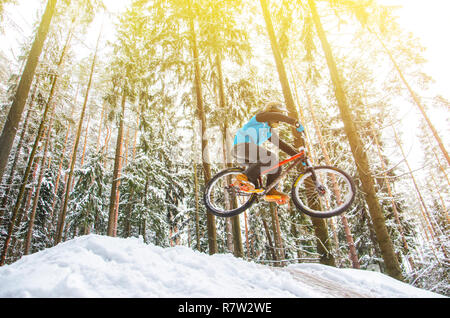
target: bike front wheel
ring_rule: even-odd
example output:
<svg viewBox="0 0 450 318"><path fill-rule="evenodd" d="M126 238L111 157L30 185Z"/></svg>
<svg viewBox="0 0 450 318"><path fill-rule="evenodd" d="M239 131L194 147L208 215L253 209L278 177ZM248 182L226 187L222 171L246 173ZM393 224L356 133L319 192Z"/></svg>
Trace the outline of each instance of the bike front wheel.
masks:
<svg viewBox="0 0 450 318"><path fill-rule="evenodd" d="M326 166L308 168L306 172L298 176L293 185L292 190L292 198L294 203L299 210L310 216L320 218L329 218L340 214L348 210L355 198L356 188L352 178L346 173L338 168Z"/></svg>
<svg viewBox="0 0 450 318"><path fill-rule="evenodd" d="M245 169L239 168L231 168L222 171L215 175L206 185L204 193L204 202L208 211L217 216L222 217L230 217L241 213L250 207L256 199L256 194L243 192L233 185L234 178L238 175L243 173Z"/></svg>

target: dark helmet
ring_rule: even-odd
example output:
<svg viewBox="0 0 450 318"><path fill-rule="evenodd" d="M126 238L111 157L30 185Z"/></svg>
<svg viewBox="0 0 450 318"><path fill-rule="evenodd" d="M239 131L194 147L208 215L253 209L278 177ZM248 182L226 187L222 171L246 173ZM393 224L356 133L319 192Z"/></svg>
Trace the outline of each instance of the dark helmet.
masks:
<svg viewBox="0 0 450 318"><path fill-rule="evenodd" d="M266 103L263 109L263 111L268 112L276 112L285 114L286 113L286 109L282 103L275 101L270 102Z"/></svg>

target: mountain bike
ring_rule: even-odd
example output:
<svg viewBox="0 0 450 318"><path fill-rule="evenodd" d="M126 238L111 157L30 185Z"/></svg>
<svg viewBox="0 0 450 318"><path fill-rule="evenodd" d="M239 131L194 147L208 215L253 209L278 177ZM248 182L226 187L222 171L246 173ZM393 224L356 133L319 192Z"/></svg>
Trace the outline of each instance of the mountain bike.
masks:
<svg viewBox="0 0 450 318"><path fill-rule="evenodd" d="M327 218L339 215L349 209L354 200L356 192L354 182L348 174L339 168L330 166L312 166L304 147L301 147L296 155L278 163L263 171L257 181L256 190L250 192L235 183L235 177L245 171L245 167L235 167L226 169L218 173L206 184L203 198L207 210L218 217L229 217L237 215L248 209L255 203L257 199L264 196L272 189L295 167L300 168L299 173L294 179L291 191L291 199L298 210L312 217L321 218ZM285 170L269 186L263 187L262 176L277 168L289 164ZM284 202L276 202L281 204Z"/></svg>

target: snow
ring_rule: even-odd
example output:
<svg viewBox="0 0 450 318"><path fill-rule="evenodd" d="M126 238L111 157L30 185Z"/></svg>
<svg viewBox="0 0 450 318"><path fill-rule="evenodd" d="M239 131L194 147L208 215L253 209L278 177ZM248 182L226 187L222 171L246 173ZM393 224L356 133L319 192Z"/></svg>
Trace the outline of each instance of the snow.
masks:
<svg viewBox="0 0 450 318"><path fill-rule="evenodd" d="M0 297L27 298L201 298L289 298L361 297L382 298L432 298L444 296L410 286L380 273L353 269L340 269L318 264L297 264L282 268L269 267L236 258L229 254L207 255L182 246L163 248L144 243L141 238L117 238L95 235L86 235L34 254L22 257L18 262L0 267Z"/></svg>

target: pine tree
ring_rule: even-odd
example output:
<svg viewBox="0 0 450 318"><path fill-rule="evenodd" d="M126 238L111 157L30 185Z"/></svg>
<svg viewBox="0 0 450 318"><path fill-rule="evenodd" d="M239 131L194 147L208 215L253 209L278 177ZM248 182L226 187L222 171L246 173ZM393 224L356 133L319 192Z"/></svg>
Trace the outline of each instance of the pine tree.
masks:
<svg viewBox="0 0 450 318"><path fill-rule="evenodd" d="M55 240L55 244L58 244L62 241L66 215L67 211L67 207L69 202L69 197L72 185L72 181L75 164L77 156L77 151L79 143L84 119L87 105L89 97L89 93L91 88L93 75L95 69L98 47L100 40L100 32L98 39L91 66L89 78L83 104L82 109L78 123L77 131L71 157L70 168L68 175L67 181L65 184L65 190L64 199L61 212L58 218L57 228Z"/></svg>
<svg viewBox="0 0 450 318"><path fill-rule="evenodd" d="M14 206L6 240L5 241L1 258L0 265L4 265L9 246L10 241L17 217L22 201L23 196L25 192L26 182L28 179L31 172L32 167L40 142L45 130L45 126L48 115L53 113L54 108L53 99L55 92L57 89L58 80L59 76L57 74L53 76L52 84L48 99L45 106L44 110L37 133L35 139L32 150L28 159L28 163L22 180L22 184ZM64 58L67 52L67 44L63 49L57 65L59 73L61 71L61 67L64 61ZM69 35L68 39L70 39L70 31ZM69 42L67 40L66 44Z"/></svg>
<svg viewBox="0 0 450 318"><path fill-rule="evenodd" d="M331 77L335 90L336 97L344 124L344 128L350 144L358 169L359 174L363 187L371 216L377 234L377 238L385 261L388 274L393 277L402 280L403 278L399 264L393 248L392 242L387 231L384 218L375 191L368 161L367 155L361 150L363 149L361 141L358 136L347 101L332 52L321 23L314 0L308 0L309 5L318 36L322 44L329 68Z"/></svg>
<svg viewBox="0 0 450 318"><path fill-rule="evenodd" d="M34 76L34 75L38 62L50 25L55 9L57 0L49 0L42 18L41 22L31 49L17 89L5 124L0 137L0 147L2 150L0 154L0 180L2 180L5 169L18 127Z"/></svg>

